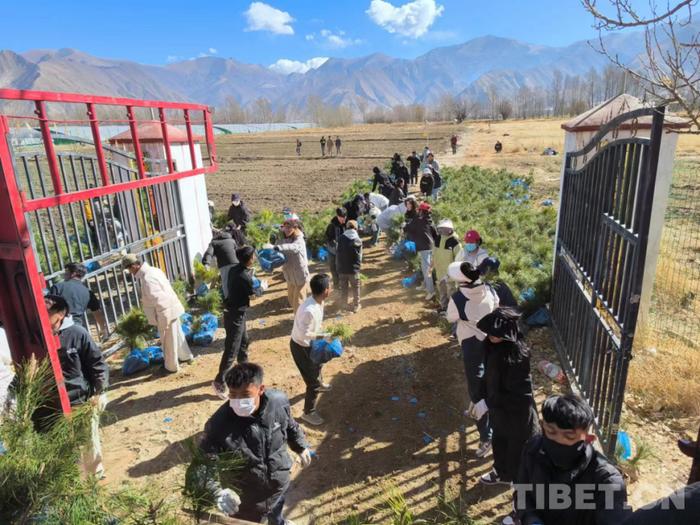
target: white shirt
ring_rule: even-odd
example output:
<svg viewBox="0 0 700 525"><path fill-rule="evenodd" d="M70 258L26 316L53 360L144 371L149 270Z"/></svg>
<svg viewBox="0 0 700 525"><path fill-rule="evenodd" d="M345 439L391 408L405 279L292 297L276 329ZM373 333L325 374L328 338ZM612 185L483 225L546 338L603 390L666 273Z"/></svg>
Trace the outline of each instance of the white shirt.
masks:
<svg viewBox="0 0 700 525"><path fill-rule="evenodd" d="M489 287L482 285L471 288L460 287L458 293L462 293L468 300L464 308L465 314L469 321L463 321L460 317L457 306L451 297L449 301L446 313L446 319L450 322L457 322L457 327L456 334L460 344L465 339L472 337L476 337L479 341L483 341L487 337L485 333L477 328L477 324L483 317L492 312L499 306L499 300L497 294Z"/></svg>
<svg viewBox="0 0 700 525"><path fill-rule="evenodd" d="M310 347L313 340L321 334L321 329L323 320L324 312L323 304L319 304L312 295L306 299L299 307L295 315L294 323L292 333L292 340L298 344L305 347Z"/></svg>
<svg viewBox="0 0 700 525"><path fill-rule="evenodd" d="M475 269L489 256L488 252L484 249L479 247L476 251L472 253L468 252L465 246L458 254L455 261L462 262L469 262Z"/></svg>

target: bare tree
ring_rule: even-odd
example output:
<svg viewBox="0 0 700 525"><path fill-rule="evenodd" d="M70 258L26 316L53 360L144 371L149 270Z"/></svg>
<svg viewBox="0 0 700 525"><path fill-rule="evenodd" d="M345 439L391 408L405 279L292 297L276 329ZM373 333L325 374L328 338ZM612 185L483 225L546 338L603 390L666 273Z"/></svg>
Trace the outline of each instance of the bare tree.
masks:
<svg viewBox="0 0 700 525"><path fill-rule="evenodd" d="M594 27L599 31L597 49L630 77L641 84L646 92L655 102L675 105L689 117L691 125L687 132L700 134L700 33L688 30L697 0L677 0L658 6L656 0L649 0L650 16L644 17L639 15L632 4L632 0L607 0L608 7L600 8L598 0L581 0L585 9L595 17ZM623 62L618 55L613 55L606 47L603 36L606 32L635 27L645 28L645 53L638 59L639 66Z"/></svg>
<svg viewBox="0 0 700 525"><path fill-rule="evenodd" d="M498 113L504 121L511 117L513 113L513 106L510 101L506 100L501 100L497 105L497 111Z"/></svg>

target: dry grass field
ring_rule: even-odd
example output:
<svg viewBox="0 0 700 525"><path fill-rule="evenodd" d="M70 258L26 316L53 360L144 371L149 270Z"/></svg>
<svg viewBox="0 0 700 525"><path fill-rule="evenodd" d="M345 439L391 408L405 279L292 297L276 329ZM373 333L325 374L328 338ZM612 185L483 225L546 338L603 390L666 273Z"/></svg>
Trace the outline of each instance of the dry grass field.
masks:
<svg viewBox="0 0 700 525"><path fill-rule="evenodd" d="M328 421L323 427L306 430L318 458L308 470L296 470L288 500L289 517L299 524L339 524L351 513L375 512L390 487L399 488L418 517L432 518L439 498L460 503L481 524L499 523L511 504L508 491L481 486L476 479L490 468L491 457L480 461L474 454L478 439L474 423L461 414L468 404L459 347L441 332L435 312L425 306L418 291L401 288L405 267L389 258L384 245L366 251L363 272L369 279L363 286L363 310L354 316L336 311L337 295L331 298L326 322L345 322L356 332L344 356L327 364L323 377L334 389L320 398L319 411ZM372 165L383 165L396 150L404 155L429 143L443 166L467 164L508 169L519 176L533 174L535 199L557 198L562 157L541 156L542 150L549 146L561 151L563 136L559 120L491 123L356 126L351 128L218 137L217 144L221 170L208 179L209 192L219 210L227 207L230 193L240 191L253 210L291 208L303 213L326 208L352 181L369 178ZM115 372L104 439L108 484L134 483L169 493L176 502L187 459L184 440L198 435L210 414L222 403L212 395L210 386L223 346L222 329L211 347L196 350L197 360L172 377L151 370L128 378ZM700 368L686 368L698 350L666 350L657 336L655 354L640 350L632 363L630 381L632 409L625 412L623 426L634 436L642 436L652 455L640 463L637 481L629 483L630 502L636 507L659 497L684 482L690 462L675 449L675 439L685 431L697 429L698 415L680 418L647 409L650 398L700 399ZM304 387L288 351L292 317L286 306L283 281L273 276L269 292L254 302L248 326L252 341L251 357L267 369L267 385L288 392L294 415L300 416ZM528 335L535 363L542 358L556 359L549 331L543 328ZM678 156L696 175L700 161L700 140L682 137ZM319 137L330 134L344 139L340 158L320 158ZM537 400L562 388L534 370ZM457 155L447 154L449 136L457 131L461 138ZM297 136L304 142L301 159L293 151ZM505 145L499 156L492 149L497 138ZM311 271L325 271L324 264L315 264Z"/></svg>

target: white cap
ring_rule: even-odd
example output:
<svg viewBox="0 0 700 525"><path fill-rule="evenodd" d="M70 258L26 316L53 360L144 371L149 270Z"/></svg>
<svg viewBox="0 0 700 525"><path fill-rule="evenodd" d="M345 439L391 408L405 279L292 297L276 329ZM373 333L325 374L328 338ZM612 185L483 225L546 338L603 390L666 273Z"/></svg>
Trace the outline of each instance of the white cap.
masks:
<svg viewBox="0 0 700 525"><path fill-rule="evenodd" d="M454 230L454 226L452 221L449 219L444 219L438 223L437 228L442 228Z"/></svg>
<svg viewBox="0 0 700 525"><path fill-rule="evenodd" d="M423 170L423 174L432 174L432 169L429 167L425 167Z"/></svg>

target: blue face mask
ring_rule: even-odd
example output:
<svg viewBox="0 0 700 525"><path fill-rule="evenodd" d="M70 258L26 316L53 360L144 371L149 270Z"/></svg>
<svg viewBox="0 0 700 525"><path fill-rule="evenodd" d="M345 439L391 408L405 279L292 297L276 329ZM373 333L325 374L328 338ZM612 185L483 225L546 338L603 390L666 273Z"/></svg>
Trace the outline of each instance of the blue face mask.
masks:
<svg viewBox="0 0 700 525"><path fill-rule="evenodd" d="M478 244L474 243L466 243L466 250L469 252L473 252L477 250L478 248Z"/></svg>

